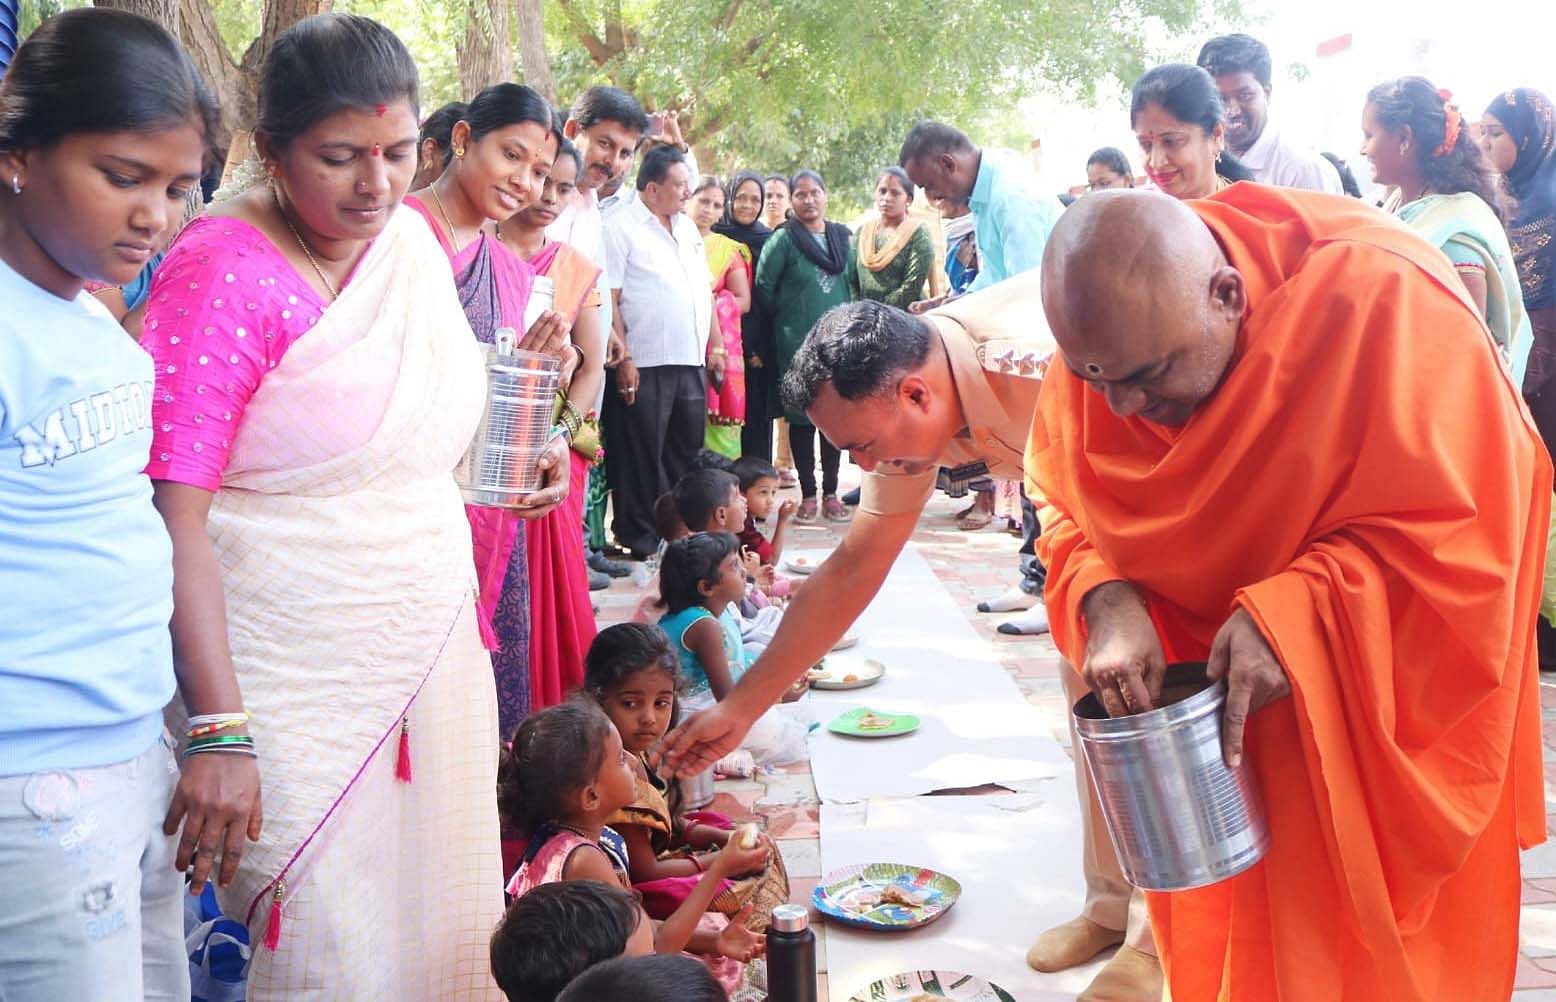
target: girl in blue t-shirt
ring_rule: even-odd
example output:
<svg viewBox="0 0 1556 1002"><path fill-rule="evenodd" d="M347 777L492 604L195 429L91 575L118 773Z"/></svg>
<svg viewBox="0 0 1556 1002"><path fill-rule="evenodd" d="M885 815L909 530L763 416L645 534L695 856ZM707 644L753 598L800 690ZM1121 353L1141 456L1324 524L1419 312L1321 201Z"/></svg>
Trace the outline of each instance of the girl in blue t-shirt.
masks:
<svg viewBox="0 0 1556 1002"><path fill-rule="evenodd" d="M87 280L123 286L136 279L197 186L218 113L193 64L168 32L147 19L119 10L81 8L49 18L21 45L0 84L0 513L0 597L0 842L0 997L10 1000L190 998L189 970L183 932L186 865L192 862L197 893L224 853L233 866L246 838L259 835L258 774L236 696L196 685L184 692L195 713L221 715L211 748L181 774L164 732L162 711L175 692L175 669L169 633L174 587L170 543L144 472L152 442L153 363L84 287Z"/></svg>
<svg viewBox="0 0 1556 1002"><path fill-rule="evenodd" d="M687 705L694 710L725 698L747 667L739 622L729 607L743 596L747 580L736 535L728 533L696 533L668 545L660 565L661 597L667 611L658 622L677 650L687 682Z"/></svg>

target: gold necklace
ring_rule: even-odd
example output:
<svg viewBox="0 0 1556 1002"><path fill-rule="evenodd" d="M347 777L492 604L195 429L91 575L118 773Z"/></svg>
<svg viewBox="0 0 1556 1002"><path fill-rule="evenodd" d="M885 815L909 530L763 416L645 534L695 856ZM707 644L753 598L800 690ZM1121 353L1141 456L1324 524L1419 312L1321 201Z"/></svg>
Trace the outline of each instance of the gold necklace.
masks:
<svg viewBox="0 0 1556 1002"><path fill-rule="evenodd" d="M271 189L277 210L283 221L296 240L321 281L329 293L332 302L338 298L339 294L336 288L322 269L308 245L288 216L283 207L276 187L272 182Z"/></svg>
<svg viewBox="0 0 1556 1002"><path fill-rule="evenodd" d="M434 184L427 189L431 192L439 212L449 230L451 244L456 255L461 251L456 228L452 224Z"/></svg>

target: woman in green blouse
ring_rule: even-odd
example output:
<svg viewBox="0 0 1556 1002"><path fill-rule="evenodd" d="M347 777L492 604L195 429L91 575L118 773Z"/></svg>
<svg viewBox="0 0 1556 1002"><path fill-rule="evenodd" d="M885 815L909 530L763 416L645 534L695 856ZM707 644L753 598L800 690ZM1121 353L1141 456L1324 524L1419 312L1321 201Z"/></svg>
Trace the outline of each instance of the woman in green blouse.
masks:
<svg viewBox="0 0 1556 1002"><path fill-rule="evenodd" d="M851 299L868 299L906 310L909 305L924 298L924 287L931 274L935 252L930 234L921 221L908 219L908 211L913 199L914 186L902 168L891 165L880 174L875 191L875 200L879 218L865 223L856 237L854 264L847 270Z"/></svg>

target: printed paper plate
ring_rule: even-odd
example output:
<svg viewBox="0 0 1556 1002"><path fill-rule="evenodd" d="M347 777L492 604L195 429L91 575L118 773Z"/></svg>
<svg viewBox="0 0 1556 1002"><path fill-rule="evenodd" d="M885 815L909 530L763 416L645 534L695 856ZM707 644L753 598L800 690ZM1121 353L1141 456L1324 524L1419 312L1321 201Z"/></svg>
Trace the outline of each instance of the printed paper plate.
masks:
<svg viewBox="0 0 1556 1002"><path fill-rule="evenodd" d="M955 879L932 869L893 863L870 863L845 867L825 876L813 893L813 904L818 911L839 922L864 928L892 931L901 931L920 927L938 919L959 899L963 888Z"/></svg>
<svg viewBox="0 0 1556 1002"><path fill-rule="evenodd" d="M822 690L848 690L866 687L877 683L885 674L885 666L877 660L846 655L830 654L807 673L811 687Z"/></svg>
<svg viewBox="0 0 1556 1002"><path fill-rule="evenodd" d="M1016 1002L1012 995L996 985L977 977L957 972L939 971L913 971L893 975L879 980L851 996L850 1002L925 1002L929 1000L950 999L960 1002Z"/></svg>
<svg viewBox="0 0 1556 1002"><path fill-rule="evenodd" d="M831 732L846 736L868 738L881 738L909 734L918 729L920 722L918 716L907 714L890 714L861 707L847 712L832 720L828 727Z"/></svg>

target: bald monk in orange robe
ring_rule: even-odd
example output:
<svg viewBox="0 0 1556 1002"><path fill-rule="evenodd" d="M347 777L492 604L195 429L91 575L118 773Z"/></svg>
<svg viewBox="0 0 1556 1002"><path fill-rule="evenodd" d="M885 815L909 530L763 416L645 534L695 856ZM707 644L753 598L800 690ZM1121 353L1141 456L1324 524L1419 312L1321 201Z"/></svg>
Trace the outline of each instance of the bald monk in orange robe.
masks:
<svg viewBox="0 0 1556 1002"><path fill-rule="evenodd" d="M1520 900L1519 850L1545 838L1535 632L1552 483L1551 466L1487 331L1443 255L1357 200L1240 183L1206 200L1182 203L1153 192L1110 192L1081 198L1056 227L1044 258L1043 305L1062 355L1045 380L1024 469L1048 504L1038 554L1048 569L1047 598L1056 644L1114 715L1152 706L1167 662L1206 659L1230 687L1223 725L1224 756L1254 770L1272 837L1267 857L1238 876L1199 890L1149 895L1150 914L1174 1002L1507 1002L1514 981Z"/></svg>

